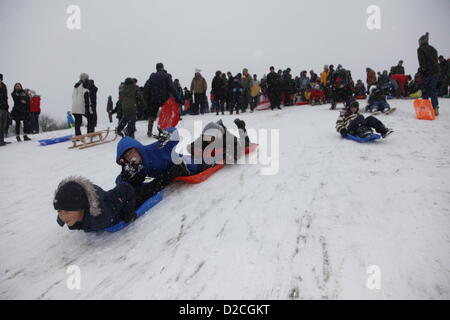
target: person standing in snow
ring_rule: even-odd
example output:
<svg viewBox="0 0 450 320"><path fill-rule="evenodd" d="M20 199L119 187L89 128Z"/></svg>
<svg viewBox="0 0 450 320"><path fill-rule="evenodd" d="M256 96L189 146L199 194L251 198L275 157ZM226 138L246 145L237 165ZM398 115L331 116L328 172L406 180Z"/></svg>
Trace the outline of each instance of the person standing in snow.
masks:
<svg viewBox="0 0 450 320"><path fill-rule="evenodd" d="M29 126L30 116L31 118L30 109L30 100L29 96L26 92L22 87L21 83L16 83L14 87L14 91L12 92L12 96L14 104L11 114L12 119L16 122L15 128L16 138L18 142L22 141L20 137L20 123L23 123L23 134L24 141L28 141L32 140L26 135L31 133Z"/></svg>
<svg viewBox="0 0 450 320"><path fill-rule="evenodd" d="M9 108L8 101L8 96L7 87L3 82L3 74L0 74L0 146L4 146L10 143L4 140L7 126L8 118L8 112Z"/></svg>
<svg viewBox="0 0 450 320"><path fill-rule="evenodd" d="M89 128L89 121L88 124L88 133L92 133L95 132L95 128L97 125L97 95L98 89L95 85L94 79L90 79L88 83L89 96L90 102L90 109L91 125Z"/></svg>
<svg viewBox="0 0 450 320"><path fill-rule="evenodd" d="M89 84L89 76L85 73L80 74L80 80L75 84L72 96L72 113L75 118L75 135L80 137L81 133L81 129L82 121L83 116L87 118L88 124L88 133L92 132L93 126L93 112L91 109L90 101Z"/></svg>
<svg viewBox="0 0 450 320"><path fill-rule="evenodd" d="M254 112L254 110L257 106L261 95L261 86L256 74L254 74L253 77L253 84L251 90L251 95L252 99L251 104L251 112Z"/></svg>
<svg viewBox="0 0 450 320"><path fill-rule="evenodd" d="M203 114L205 112L204 111L203 107L207 98L206 96L207 88L207 83L200 73L201 72L196 72L194 78L192 79L191 86L190 90L194 93L194 98L193 115Z"/></svg>
<svg viewBox="0 0 450 320"><path fill-rule="evenodd" d="M251 88L253 84L252 78L247 68L244 68L241 80L241 85L243 90L241 98L242 100L241 107L242 105L242 112L245 113L248 107L251 102Z"/></svg>
<svg viewBox="0 0 450 320"><path fill-rule="evenodd" d="M225 107L226 85L226 78L225 80L223 79L221 71L217 71L214 78L213 78L211 87L212 87L211 91L212 101L214 108L216 111L216 115L220 115L219 114L220 111L224 116Z"/></svg>
<svg viewBox="0 0 450 320"><path fill-rule="evenodd" d="M436 49L429 44L429 32L419 38L419 47L417 51L419 63L420 68L422 77L422 87L423 99L431 99L432 105L437 117L439 114L439 107L437 87L438 82L439 78L440 69L438 61L438 55Z"/></svg>
<svg viewBox="0 0 450 320"><path fill-rule="evenodd" d="M375 129L383 138L387 138L389 135L393 133L393 129L386 128L384 124L376 118L372 116L366 118L361 114L359 112L359 104L357 101L353 101L346 110L342 111L339 116L336 123L336 130L344 137L349 134L355 136L363 138L370 137L373 133L372 129Z"/></svg>
<svg viewBox="0 0 450 320"><path fill-rule="evenodd" d="M31 133L36 134L40 133L39 132L39 116L41 112L41 107L40 109L41 101L41 97L38 95L33 91L31 91L30 104L30 110L31 114L30 123L30 127Z"/></svg>
<svg viewBox="0 0 450 320"><path fill-rule="evenodd" d="M268 95L271 104L271 108L273 111L276 107L277 108L281 110L281 80L277 73L276 74L275 70L273 66L270 67L270 72L267 76Z"/></svg>
<svg viewBox="0 0 450 320"><path fill-rule="evenodd" d="M122 132L126 127L126 136L134 138L134 134L136 130L135 125L137 118L137 104L139 100L145 105L144 99L141 92L139 91L135 81L131 78L127 78L124 83L124 85L121 89L120 95L121 99L121 106L122 116L118 126L116 129L116 133L121 136L123 136Z"/></svg>
<svg viewBox="0 0 450 320"><path fill-rule="evenodd" d="M448 95L449 78L450 72L450 63L447 59L446 61L442 55L437 59L439 60L440 72L440 78L438 86L439 88L438 96L441 97Z"/></svg>
<svg viewBox="0 0 450 320"><path fill-rule="evenodd" d="M114 108L114 103L113 105L112 97L110 96L108 97L107 106L107 111L110 124L111 123L113 123L112 116L112 112Z"/></svg>

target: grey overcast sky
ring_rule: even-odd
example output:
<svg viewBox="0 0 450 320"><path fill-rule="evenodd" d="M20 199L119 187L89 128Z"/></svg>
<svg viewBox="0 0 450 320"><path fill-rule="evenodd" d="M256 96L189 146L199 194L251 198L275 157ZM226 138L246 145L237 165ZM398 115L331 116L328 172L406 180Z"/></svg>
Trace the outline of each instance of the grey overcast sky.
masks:
<svg viewBox="0 0 450 320"><path fill-rule="evenodd" d="M0 0L0 30L1 40L0 69L10 93L15 82L21 82L24 87L36 90L42 97L43 112L62 120L71 105L72 88L82 72L87 72L99 87L98 100L99 117L106 119L106 97L111 94L116 101L118 84L128 76L137 78L142 86L153 71L157 62L163 62L167 70L185 86L189 86L196 68L201 69L209 85L215 70L240 72L244 66L261 78L272 64L277 69L291 68L295 76L301 71L313 69L319 73L325 64L341 64L352 71L354 79L365 79L365 68L369 66L378 71L387 69L403 58L407 73L414 73L418 67L416 52L419 36L430 31L430 43L447 59L450 55L450 9L450 0L345 0L341 1L319 0L188 0L184 1L142 0ZM71 4L81 8L81 30L69 30L65 24L70 15L65 12ZM381 30L369 30L365 24L370 15L365 12L371 4L381 8Z"/></svg>

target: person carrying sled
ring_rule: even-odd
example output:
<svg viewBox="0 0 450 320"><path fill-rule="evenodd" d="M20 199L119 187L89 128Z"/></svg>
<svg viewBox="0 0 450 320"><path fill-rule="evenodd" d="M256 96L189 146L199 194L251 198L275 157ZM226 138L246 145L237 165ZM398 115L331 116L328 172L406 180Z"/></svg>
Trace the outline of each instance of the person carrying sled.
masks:
<svg viewBox="0 0 450 320"><path fill-rule="evenodd" d="M227 130L221 119L220 121L207 124L203 130L202 135L189 145L188 149L191 154L194 163L201 163L209 165L221 164L234 163L244 155L245 148L250 147L250 141L246 129L246 125L244 121L236 118L234 122L239 130L239 137L237 137Z"/></svg>
<svg viewBox="0 0 450 320"><path fill-rule="evenodd" d="M346 110L342 111L339 116L336 123L336 129L341 135L343 137L347 136L348 134L362 138L370 137L373 133L372 129L379 133L383 138L387 138L389 135L393 133L393 130L385 127L385 126L381 121L374 117L370 116L366 118L361 114L359 112L359 104L357 101L353 101Z"/></svg>

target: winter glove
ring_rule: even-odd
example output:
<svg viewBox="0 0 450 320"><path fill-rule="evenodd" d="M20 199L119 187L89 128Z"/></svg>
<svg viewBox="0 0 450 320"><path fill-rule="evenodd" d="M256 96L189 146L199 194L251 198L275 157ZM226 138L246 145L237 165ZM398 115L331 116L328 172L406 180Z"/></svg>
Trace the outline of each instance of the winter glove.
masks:
<svg viewBox="0 0 450 320"><path fill-rule="evenodd" d="M121 177L123 182L127 182L135 188L139 188L145 180L146 176L142 171L143 167L142 165L131 164L126 163L122 167Z"/></svg>
<svg viewBox="0 0 450 320"><path fill-rule="evenodd" d="M344 137L348 134L348 130L346 128L342 128L340 131L341 136Z"/></svg>
<svg viewBox="0 0 450 320"><path fill-rule="evenodd" d="M136 220L137 216L137 215L134 211L130 211L126 212L122 211L120 215L121 220L128 224Z"/></svg>
<svg viewBox="0 0 450 320"><path fill-rule="evenodd" d="M170 140L171 136L169 132L161 129L161 128L158 127L157 130L158 128L159 133L156 137L156 138L160 143L160 149L164 148L164 147Z"/></svg>

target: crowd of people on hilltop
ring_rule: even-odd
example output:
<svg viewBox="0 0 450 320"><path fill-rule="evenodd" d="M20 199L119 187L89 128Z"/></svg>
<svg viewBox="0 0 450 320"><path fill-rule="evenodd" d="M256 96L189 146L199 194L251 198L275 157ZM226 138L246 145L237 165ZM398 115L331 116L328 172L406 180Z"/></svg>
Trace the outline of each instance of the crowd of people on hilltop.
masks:
<svg viewBox="0 0 450 320"><path fill-rule="evenodd" d="M116 113L119 120L118 133L122 135L134 136L136 120L148 120L148 137L153 136L153 127L159 109L168 98L173 97L179 105L180 115L197 115L213 112L223 116L226 112L240 114L248 111L253 112L261 101L269 101L272 110L296 104L318 104L331 103L331 110L335 110L338 103L343 103L348 107L353 100L369 99L365 111L377 111L386 112L390 110L388 98L431 98L436 114L439 114L438 96L449 96L450 62L442 56L437 57L437 51L428 44L428 33L419 39L418 57L420 66L414 76L406 74L402 59L388 71L377 72L367 66L365 84L361 79L354 81L350 70L345 69L342 65L325 65L322 72L318 74L313 70L300 72L299 76L293 76L291 68L275 71L275 67L271 66L269 72L259 80L256 74L251 75L246 67L234 76L231 72L217 71L212 80L208 100L208 84L200 70L196 70L189 89L181 86L179 79L172 80L172 75L166 71L162 63L158 64L156 70L142 87L137 85L137 79L129 78L122 82L119 88L119 97L114 109L112 99L109 97L107 110L109 115Z"/></svg>
<svg viewBox="0 0 450 320"><path fill-rule="evenodd" d="M15 132L17 141L21 143L22 139L20 136L22 130L23 141L30 141L29 134L34 134L39 133L39 117L41 110L41 97L33 90L25 88L20 83L16 83L11 94L13 101L13 106L11 112L9 112L8 91L7 87L3 80L3 74L0 74L0 146L4 146L11 143L4 140L8 135L10 126L15 122Z"/></svg>
<svg viewBox="0 0 450 320"><path fill-rule="evenodd" d="M173 80L161 62L156 65L156 72L152 73L143 86L138 86L138 80L130 77L124 80L119 87L116 105L110 95L108 99L107 106L109 121L113 123L113 114L117 115L118 123L116 131L119 135L134 137L136 120L148 120L147 135L152 138L154 131L154 126L160 107L172 96L178 104L180 115L197 115L213 112L217 114L253 112L262 101L269 103L272 110L296 104L319 104L330 103L333 111L339 102L348 107L353 100L369 99L365 111L385 111L390 109L387 98L430 98L437 116L439 112L438 97L449 96L450 62L437 52L429 43L429 34L427 33L419 39L418 58L420 66L414 76L406 74L402 60L388 71L377 72L367 66L365 83L360 79L354 82L351 71L338 64L336 68L332 65L325 65L321 73L303 70L298 76L293 76L291 68L275 71L274 66L259 80L256 74L251 75L247 68L234 75L230 72L217 71L212 80L209 99L208 94L209 85L198 69L196 71L189 88L181 86L179 79ZM1 74L0 87L0 146L5 145L4 136L13 120L16 124L16 140L21 141L20 135L21 123L23 127L23 140L30 140L28 135L39 131L40 98L34 91L22 88L20 83L15 84L12 94L14 106L9 114L7 89ZM97 88L93 80L84 72L73 87L72 108L68 113L68 124L75 127L75 134L80 136L83 118L87 119L87 133L94 132L97 125Z"/></svg>

